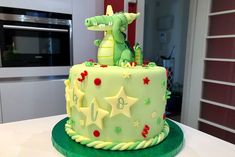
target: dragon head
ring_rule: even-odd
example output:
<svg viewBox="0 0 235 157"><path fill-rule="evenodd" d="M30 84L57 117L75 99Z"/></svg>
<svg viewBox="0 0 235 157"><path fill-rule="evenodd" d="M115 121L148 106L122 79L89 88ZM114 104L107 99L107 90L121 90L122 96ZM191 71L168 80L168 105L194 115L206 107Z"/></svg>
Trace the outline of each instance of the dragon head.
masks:
<svg viewBox="0 0 235 157"><path fill-rule="evenodd" d="M85 19L85 26L86 26L88 30L99 31L112 31L113 36L116 41L121 43L125 42L125 39L122 33L123 32L125 31L128 25L128 24L132 23L135 19L139 17L140 13L134 14L136 13L117 13L109 16L107 15L97 16Z"/></svg>

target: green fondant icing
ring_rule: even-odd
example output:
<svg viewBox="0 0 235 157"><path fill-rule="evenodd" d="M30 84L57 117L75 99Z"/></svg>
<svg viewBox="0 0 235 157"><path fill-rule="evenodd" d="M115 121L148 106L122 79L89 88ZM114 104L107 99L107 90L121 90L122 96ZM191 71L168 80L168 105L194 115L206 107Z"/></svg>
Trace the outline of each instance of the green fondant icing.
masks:
<svg viewBox="0 0 235 157"><path fill-rule="evenodd" d="M144 123L149 125L153 131L149 131L148 138L152 138L159 134L163 128L163 123L157 124L155 119L148 117L154 112L156 112L156 117L162 116L165 110L165 99L163 100L166 92L166 88L162 88L160 81L167 79L165 74L166 72L165 68L159 67L151 67L150 66L148 70L141 66L137 66L130 68L124 68L117 66L109 66L105 68L100 67L100 65L94 65L94 67L88 67L84 64L74 65L70 70L70 74L71 81L70 88L72 93L74 87L74 83L77 78L82 76L80 74L86 70L90 74L86 78L84 82L78 82L79 91L80 89L84 94L84 98L81 106L88 107L94 98L96 99L98 104L100 108L107 111L111 114L112 106L104 99L107 97L112 97L116 95L122 86L125 90L125 94L129 97L133 97L138 99L133 106L130 107L130 117L120 114L117 116L110 117L110 114L106 116L103 120L103 126L102 133L99 137L99 140L103 141L107 141L112 140L120 143L124 142L133 141L140 141L144 139L141 135L142 127L133 127L133 122L138 119L140 121L140 125ZM94 139L94 136L90 132L98 128L94 125L86 126L79 126L80 120L86 120L86 116L81 113L76 107L71 107L71 117L74 121L73 129L75 133L81 135L90 139ZM142 79L147 76L151 80L151 84L147 86L143 86ZM102 85L98 89L94 84L94 79L99 77L102 81ZM117 126L122 127L122 139L113 129ZM124 72L130 74L131 78L127 81L123 77ZM148 98L151 100L151 104L147 108L145 105L145 99ZM69 106L76 106L75 102L71 101ZM119 100L120 104L124 104L127 102L120 101Z"/></svg>
<svg viewBox="0 0 235 157"><path fill-rule="evenodd" d="M142 65L143 63L143 54L140 46L139 43L137 43L135 44L133 50L134 48L135 57L135 61L137 64L138 65Z"/></svg>

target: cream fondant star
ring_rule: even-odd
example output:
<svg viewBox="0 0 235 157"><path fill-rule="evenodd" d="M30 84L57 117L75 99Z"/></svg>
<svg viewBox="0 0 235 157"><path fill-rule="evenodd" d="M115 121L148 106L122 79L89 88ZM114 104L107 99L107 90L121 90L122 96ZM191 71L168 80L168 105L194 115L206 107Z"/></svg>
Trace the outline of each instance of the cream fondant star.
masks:
<svg viewBox="0 0 235 157"><path fill-rule="evenodd" d="M151 117L154 118L158 115L157 114L156 112L152 112Z"/></svg>
<svg viewBox="0 0 235 157"><path fill-rule="evenodd" d="M97 125L101 130L103 127L103 121L104 117L108 115L109 113L109 112L100 108L99 107L97 102L95 98L94 98L91 103L88 107L81 107L80 110L84 115L85 117L86 115L86 122L85 126L89 126L89 125L93 124Z"/></svg>
<svg viewBox="0 0 235 157"><path fill-rule="evenodd" d="M66 105L66 112L69 118L71 115L71 107L70 102L71 104L70 97L70 84L69 80L65 80L64 84L65 82L65 91Z"/></svg>
<svg viewBox="0 0 235 157"><path fill-rule="evenodd" d="M84 126L85 123L84 120L79 120L79 122L80 126Z"/></svg>
<svg viewBox="0 0 235 157"><path fill-rule="evenodd" d="M137 121L133 122L133 126L138 128L139 126L140 128L140 123L137 119Z"/></svg>
<svg viewBox="0 0 235 157"><path fill-rule="evenodd" d="M128 79L130 78L130 73L126 72L123 73L123 78Z"/></svg>
<svg viewBox="0 0 235 157"><path fill-rule="evenodd" d="M116 96L110 97L106 97L105 99L110 105L111 103L112 108L111 112L110 117L112 117L119 114L123 114L128 117L131 117L130 110L130 109L135 103L138 99L133 97L130 97L125 94L124 89L122 86L121 88Z"/></svg>
<svg viewBox="0 0 235 157"><path fill-rule="evenodd" d="M79 88L78 82L76 79L74 82L74 93L77 98L76 105L77 110L79 111L82 106L82 102L83 100L84 94Z"/></svg>

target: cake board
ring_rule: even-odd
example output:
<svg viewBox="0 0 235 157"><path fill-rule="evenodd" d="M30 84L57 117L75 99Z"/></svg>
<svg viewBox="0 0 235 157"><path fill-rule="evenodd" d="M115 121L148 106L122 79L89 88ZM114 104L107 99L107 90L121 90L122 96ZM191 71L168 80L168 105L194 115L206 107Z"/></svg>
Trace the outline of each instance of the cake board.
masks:
<svg viewBox="0 0 235 157"><path fill-rule="evenodd" d="M55 148L66 157L120 157L133 157L131 156L140 157L172 157L176 155L181 149L183 145L183 133L179 126L175 123L172 121L167 119L167 123L169 124L170 130L169 134L166 139L159 144L155 146L144 149L137 150L123 151L114 151L98 149L90 148L81 144L76 142L69 137L65 131L64 127L66 122L69 118L65 118L57 123L54 127L52 131L52 143Z"/></svg>

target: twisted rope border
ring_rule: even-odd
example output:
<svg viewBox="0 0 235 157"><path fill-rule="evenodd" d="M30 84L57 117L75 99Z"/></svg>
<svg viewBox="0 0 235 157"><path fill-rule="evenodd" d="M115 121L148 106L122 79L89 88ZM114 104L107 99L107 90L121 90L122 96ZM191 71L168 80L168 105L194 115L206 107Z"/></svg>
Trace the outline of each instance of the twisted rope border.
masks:
<svg viewBox="0 0 235 157"><path fill-rule="evenodd" d="M79 143L88 147L93 147L97 149L112 150L121 150L119 151L126 150L135 150L142 149L153 146L158 144L166 138L170 130L168 124L165 120L162 132L150 139L141 141L131 142L126 142L118 143L101 141L93 140L78 134L72 129L71 121L70 119L66 122L65 126L65 130L66 132L71 138L72 139Z"/></svg>

